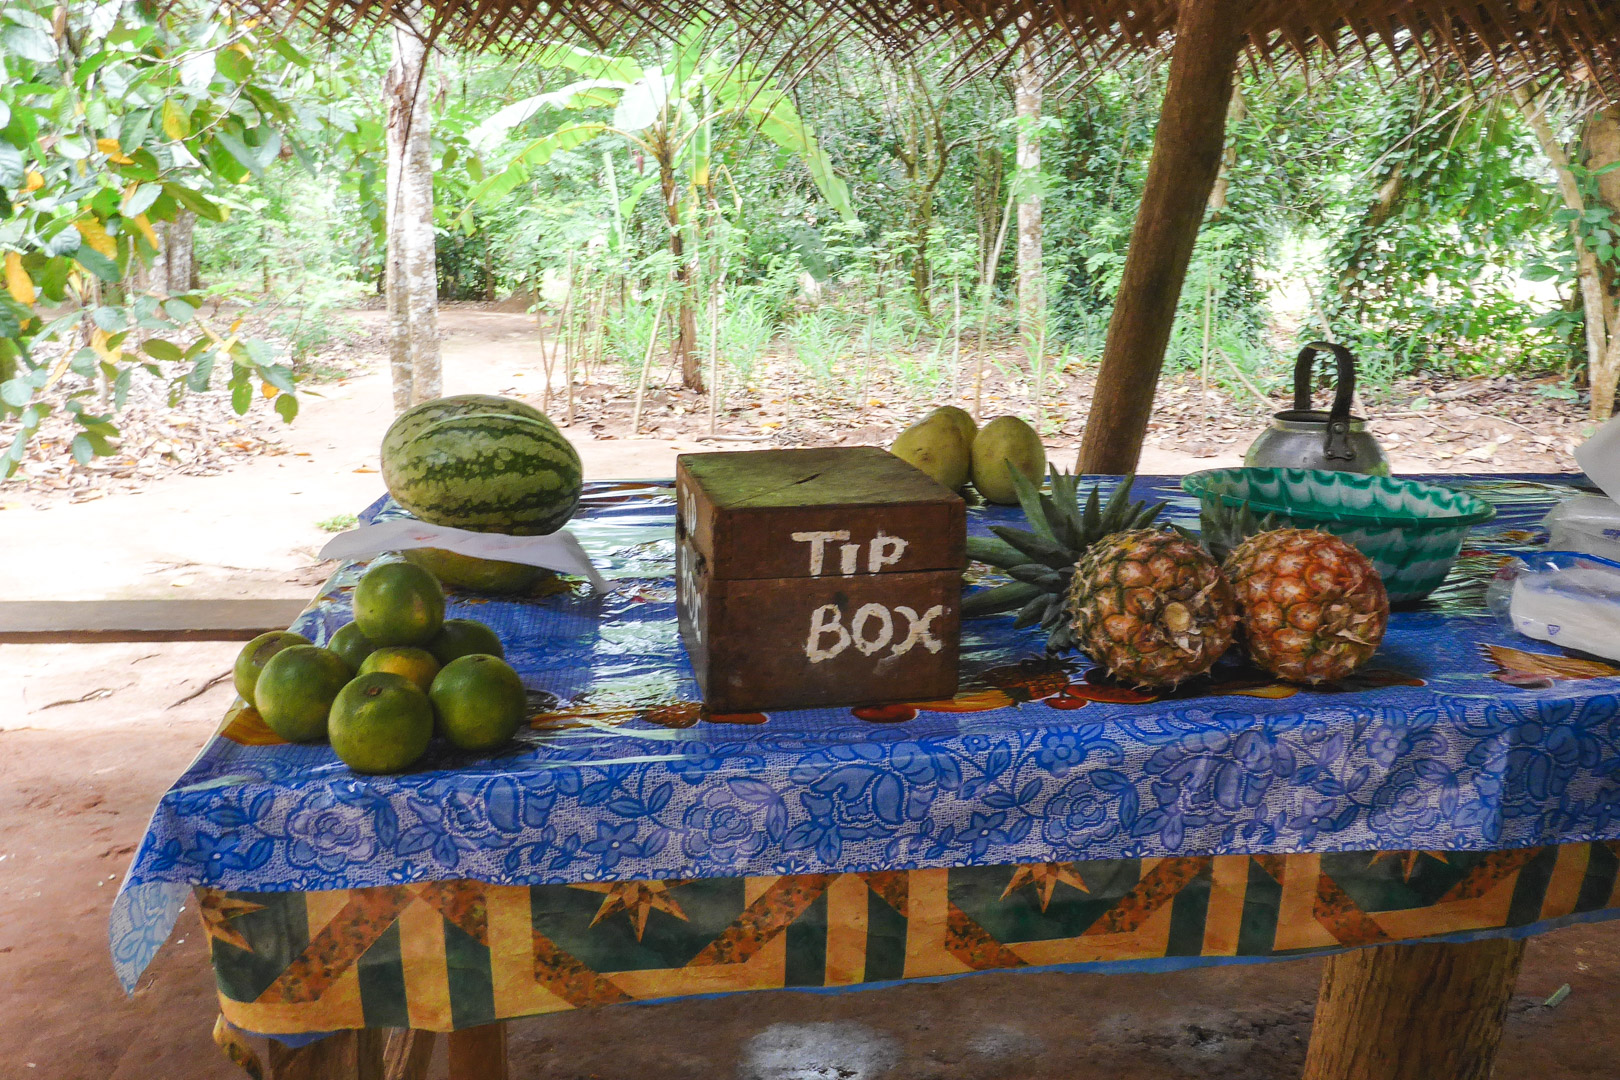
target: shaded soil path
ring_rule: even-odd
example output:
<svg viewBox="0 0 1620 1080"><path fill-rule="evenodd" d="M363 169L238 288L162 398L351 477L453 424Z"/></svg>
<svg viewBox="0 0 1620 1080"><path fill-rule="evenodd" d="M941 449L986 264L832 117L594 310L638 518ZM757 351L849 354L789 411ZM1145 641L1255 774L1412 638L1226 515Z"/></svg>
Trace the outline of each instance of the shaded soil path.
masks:
<svg viewBox="0 0 1620 1080"><path fill-rule="evenodd" d="M0 536L29 573L12 582L8 599L304 596L326 573L315 555L330 534L318 525L353 514L383 492L375 451L393 413L380 347L381 311L359 311L344 317L359 328L352 342L327 354L326 364L352 373L335 380L305 384L299 419L285 426L261 403L241 424L211 431L210 438L234 448L203 470L174 467L150 480L116 478L122 470L98 462L65 478L0 486ZM655 371L639 436L629 436L635 388L614 377L578 388L570 436L580 451L588 478L672 476L676 454L691 451L791 445L888 444L901 428L950 395L944 384L931 393L887 373L818 387L791 356L776 355L760 366L751 387L731 388L718 423L719 440L708 437L707 398L660 385L665 372ZM1500 378L1434 386L1416 381L1399 389L1406 404L1369 409L1399 471L1557 470L1569 467L1583 426L1579 403L1544 397L1538 385ZM540 403L544 386L540 339L532 316L478 305L447 305L440 313L446 393L503 393ZM1268 408L1185 379L1165 385L1139 471L1173 474L1234 464L1265 422ZM1093 375L1076 364L1050 394L1045 440L1053 463L1071 468L1085 420ZM988 370L984 415L1009 411L1034 416L1025 382L1013 376L1010 355ZM559 369L549 411L561 421L564 410Z"/></svg>

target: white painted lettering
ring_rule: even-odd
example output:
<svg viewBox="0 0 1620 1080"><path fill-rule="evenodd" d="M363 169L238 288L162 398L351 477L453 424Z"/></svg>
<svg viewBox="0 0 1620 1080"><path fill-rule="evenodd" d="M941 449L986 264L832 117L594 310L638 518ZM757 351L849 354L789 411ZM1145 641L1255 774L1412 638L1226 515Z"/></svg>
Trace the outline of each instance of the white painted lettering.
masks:
<svg viewBox="0 0 1620 1080"><path fill-rule="evenodd" d="M931 653L938 653L942 647L942 643L936 640L931 633L931 623L944 613L943 605L934 605L920 617L913 608L905 606L896 606L895 611L908 620L909 626L906 637L893 651L893 655L901 655L910 650L914 645L921 644Z"/></svg>
<svg viewBox="0 0 1620 1080"><path fill-rule="evenodd" d="M813 577L820 577L823 571L825 555L825 545L827 541L847 541L850 537L849 530L838 530L834 531L817 531L795 532L791 536L792 541L810 543L809 574Z"/></svg>
<svg viewBox="0 0 1620 1080"><path fill-rule="evenodd" d="M899 562L908 545L908 541L900 537L890 536L880 533L870 544L867 566L868 573L877 573L886 565L893 565Z"/></svg>
<svg viewBox="0 0 1620 1080"><path fill-rule="evenodd" d="M805 648L806 655L812 663L817 663L837 656L851 644L849 632L842 626L840 609L834 604L827 604L817 608L812 616L809 635ZM820 643L823 637L831 632L835 637L835 644L823 650Z"/></svg>
<svg viewBox="0 0 1620 1080"><path fill-rule="evenodd" d="M852 543L847 543L840 546L840 554L841 558L840 571L843 576L850 576L856 573L858 566L858 561L860 545Z"/></svg>
<svg viewBox="0 0 1620 1080"><path fill-rule="evenodd" d="M869 603L859 608L851 622L850 631L855 645L862 654L870 656L891 643L894 631L893 621L887 607L876 603ZM876 636L868 638L865 629L868 622L877 620L878 630Z"/></svg>
<svg viewBox="0 0 1620 1080"><path fill-rule="evenodd" d="M694 636L701 642L703 635L703 619L704 597L699 585L694 562L695 555L686 549L681 560L682 566L679 585L681 597L685 604Z"/></svg>

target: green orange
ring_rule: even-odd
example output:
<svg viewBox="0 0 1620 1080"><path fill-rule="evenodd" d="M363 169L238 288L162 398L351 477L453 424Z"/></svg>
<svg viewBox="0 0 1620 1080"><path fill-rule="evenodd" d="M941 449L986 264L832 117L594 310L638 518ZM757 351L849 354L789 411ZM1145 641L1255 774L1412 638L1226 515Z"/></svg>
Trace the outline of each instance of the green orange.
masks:
<svg viewBox="0 0 1620 1080"><path fill-rule="evenodd" d="M498 636L486 625L471 619L446 619L438 635L428 643L427 648L442 665L463 656L475 654L488 654L504 659L504 648Z"/></svg>
<svg viewBox="0 0 1620 1080"><path fill-rule="evenodd" d="M255 637L241 650L234 664L233 681L237 693L250 705L255 704L255 687L261 672L270 659L289 646L312 644L308 638L300 634L288 631L273 631Z"/></svg>
<svg viewBox="0 0 1620 1080"><path fill-rule="evenodd" d="M441 665L431 652L422 648L406 646L389 646L378 648L369 654L358 669L359 676L379 671L393 673L406 678L426 695Z"/></svg>
<svg viewBox="0 0 1620 1080"><path fill-rule="evenodd" d="M379 671L360 675L347 684L333 702L329 727L331 744L340 759L356 772L372 774L401 772L419 760L427 749L434 730L433 708L426 695L404 676Z"/></svg>
<svg viewBox="0 0 1620 1080"><path fill-rule="evenodd" d="M334 632L326 647L343 657L353 671L358 672L362 663L377 647L360 629L357 623L351 621Z"/></svg>
<svg viewBox="0 0 1620 1080"><path fill-rule="evenodd" d="M458 658L445 665L433 682L430 695L436 713L438 731L452 744L464 750L484 751L493 749L510 740L528 716L527 693L516 671L498 657L485 654L474 654Z"/></svg>
<svg viewBox="0 0 1620 1080"><path fill-rule="evenodd" d="M443 623L445 603L442 589L437 579L425 569L408 562L389 562L373 566L362 578L355 590L353 598L355 621L364 635L377 646L404 645L425 645L439 632Z"/></svg>
<svg viewBox="0 0 1620 1080"><path fill-rule="evenodd" d="M353 675L343 658L329 649L305 644L284 647L265 664L256 684L256 706L265 724L284 739L294 742L316 741L327 737L328 714L334 699Z"/></svg>

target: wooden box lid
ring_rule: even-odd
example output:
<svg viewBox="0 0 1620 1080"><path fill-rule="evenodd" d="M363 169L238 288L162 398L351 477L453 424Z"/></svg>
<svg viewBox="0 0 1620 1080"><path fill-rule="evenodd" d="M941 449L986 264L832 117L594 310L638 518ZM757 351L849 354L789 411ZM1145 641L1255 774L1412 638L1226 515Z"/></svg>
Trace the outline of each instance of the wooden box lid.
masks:
<svg viewBox="0 0 1620 1080"><path fill-rule="evenodd" d="M865 446L688 454L677 458L678 536L689 541L706 563L710 577L726 580L808 577L963 569L966 565L964 500L919 470L880 448Z"/></svg>

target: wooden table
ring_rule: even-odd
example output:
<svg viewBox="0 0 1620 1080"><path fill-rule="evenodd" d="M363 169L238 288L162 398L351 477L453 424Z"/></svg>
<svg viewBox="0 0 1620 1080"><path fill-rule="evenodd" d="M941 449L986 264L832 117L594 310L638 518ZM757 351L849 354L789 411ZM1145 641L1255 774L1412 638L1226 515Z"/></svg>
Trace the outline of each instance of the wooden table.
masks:
<svg viewBox="0 0 1620 1080"><path fill-rule="evenodd" d="M1619 912L1620 837L1595 820L1555 829L1569 814L1558 793L1607 783L1594 763L1613 759L1620 667L1556 655L1478 617L1475 587L1512 553L1563 489L1558 478L1519 478L1475 491L1500 500L1498 521L1475 534L1438 608L1397 616L1375 666L1344 685L1306 692L1235 667L1168 697L1113 687L1080 659L1041 658L1037 642L999 622L968 627L959 694L952 700L747 717L710 716L696 696L676 638L670 559L674 512L667 485L595 485L574 528L616 584L607 598L561 593L513 604L452 597L452 615L481 618L512 639L537 711L520 753L474 764L438 752L405 778L352 778L318 748L280 746L251 712L239 710L162 803L115 907L115 960L129 983L168 931L157 915L131 930L118 923L185 899L149 890L197 884L228 1018L221 1043L244 1048L235 1032L344 1032L297 1050L275 1042L265 1066L273 1076L411 1076L446 1031L456 1079L504 1075L504 1020L569 1008L730 990L871 983L1018 967L1329 954L1306 1071L1309 1080L1488 1076L1526 935ZM361 1000L351 981L364 954L382 986L445 979L449 943L483 989L478 1002L451 1009L449 991ZM320 642L346 620L355 567L340 570L296 628ZM438 937L436 973L393 959L366 953L392 925ZM789 962L784 942L810 913L799 942L819 936L821 955ZM859 921L854 960L826 945ZM1138 488L1174 491L1174 480L1143 478ZM1001 513L973 509L970 531Z"/></svg>

